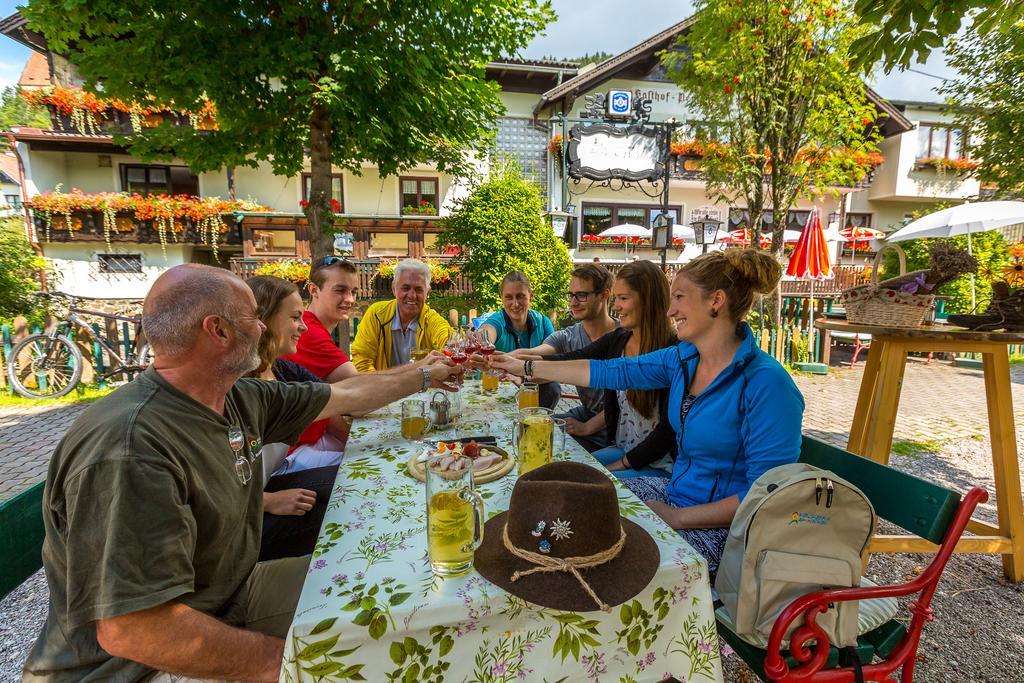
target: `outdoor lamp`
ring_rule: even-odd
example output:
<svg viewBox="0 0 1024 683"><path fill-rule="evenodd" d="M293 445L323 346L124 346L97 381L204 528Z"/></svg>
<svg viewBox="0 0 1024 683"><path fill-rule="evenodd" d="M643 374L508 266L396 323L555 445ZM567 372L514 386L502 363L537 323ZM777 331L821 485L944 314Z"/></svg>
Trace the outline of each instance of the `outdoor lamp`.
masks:
<svg viewBox="0 0 1024 683"><path fill-rule="evenodd" d="M560 210L553 210L548 213L552 228L556 236L564 238L571 218L573 214Z"/></svg>
<svg viewBox="0 0 1024 683"><path fill-rule="evenodd" d="M671 245L672 237L672 219L670 214L663 211L656 216L652 224L653 232L653 248L665 250Z"/></svg>
<svg viewBox="0 0 1024 683"><path fill-rule="evenodd" d="M719 227L723 222L713 218L702 218L691 222L691 227L694 232L694 238L695 244L702 246L703 253L707 252L708 246L716 242Z"/></svg>

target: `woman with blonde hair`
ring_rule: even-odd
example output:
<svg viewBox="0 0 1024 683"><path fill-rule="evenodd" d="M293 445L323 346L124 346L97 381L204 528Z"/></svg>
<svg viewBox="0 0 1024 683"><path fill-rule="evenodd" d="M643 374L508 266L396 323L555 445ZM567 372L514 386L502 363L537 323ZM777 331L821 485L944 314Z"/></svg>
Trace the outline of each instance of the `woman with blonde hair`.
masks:
<svg viewBox="0 0 1024 683"><path fill-rule="evenodd" d="M633 358L626 357L603 361L523 361L504 355L493 355L491 364L515 375L608 389L669 389L668 418L674 431L678 453L670 479L640 476L623 482L708 560L710 572L716 572L728 529L739 504L755 479L772 467L798 460L804 400L784 367L760 349L745 319L756 295L773 291L781 276L781 266L770 254L752 249L729 249L703 255L685 264L672 282L668 315L676 324L677 345Z"/></svg>

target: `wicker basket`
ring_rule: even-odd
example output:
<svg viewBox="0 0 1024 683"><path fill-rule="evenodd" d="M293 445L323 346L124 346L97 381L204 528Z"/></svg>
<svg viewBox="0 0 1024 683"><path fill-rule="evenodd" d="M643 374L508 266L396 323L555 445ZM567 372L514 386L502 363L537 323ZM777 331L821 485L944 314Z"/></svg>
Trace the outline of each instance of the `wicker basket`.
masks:
<svg viewBox="0 0 1024 683"><path fill-rule="evenodd" d="M896 244L887 244L882 247L875 256L870 283L847 289L842 294L847 320L853 323L895 327L917 327L921 325L934 304L935 296L931 294L912 294L878 286L878 273L883 253L887 249L895 249L899 258L900 274L906 274L906 258L902 249Z"/></svg>

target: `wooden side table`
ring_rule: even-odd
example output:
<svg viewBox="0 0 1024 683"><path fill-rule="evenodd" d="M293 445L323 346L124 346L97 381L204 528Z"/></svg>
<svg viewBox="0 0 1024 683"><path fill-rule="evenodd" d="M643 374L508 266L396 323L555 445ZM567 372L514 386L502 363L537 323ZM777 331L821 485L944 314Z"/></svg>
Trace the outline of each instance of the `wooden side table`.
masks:
<svg viewBox="0 0 1024 683"><path fill-rule="evenodd" d="M957 545L956 552L1002 554L1004 573L1009 580L1016 582L1024 581L1024 515L1012 401L1008 345L1024 343L1024 334L1004 332L976 332L939 325L905 328L867 325L835 320L819 319L814 323L818 329L870 334L872 339L852 423L847 450L884 464L888 464L907 355L911 352L939 352L978 353L982 355L993 463L998 526L972 518L966 529L974 535L962 539ZM937 546L916 537L897 535L876 535L869 547L869 552L934 552Z"/></svg>

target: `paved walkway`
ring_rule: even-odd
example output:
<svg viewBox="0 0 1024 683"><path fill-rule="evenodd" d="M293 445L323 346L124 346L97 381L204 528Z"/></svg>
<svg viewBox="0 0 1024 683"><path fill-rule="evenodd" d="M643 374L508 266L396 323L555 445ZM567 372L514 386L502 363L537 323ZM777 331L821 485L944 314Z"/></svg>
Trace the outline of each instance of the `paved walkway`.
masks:
<svg viewBox="0 0 1024 683"><path fill-rule="evenodd" d="M987 408L982 370L951 367L950 363L932 362L929 366L912 357L906 368L893 440L942 441L988 436ZM841 369L827 376L798 375L794 378L806 401L804 431L829 440L845 448L863 372L863 363L852 369ZM1024 427L1024 364L1010 366L1015 421L1019 435Z"/></svg>
<svg viewBox="0 0 1024 683"><path fill-rule="evenodd" d="M51 403L40 402L40 404L28 407L0 407L0 501L5 500L45 478L46 471L51 454L66 430L85 408L85 404Z"/></svg>
<svg viewBox="0 0 1024 683"><path fill-rule="evenodd" d="M907 366L895 434L896 440L943 441L987 435L987 416L982 371L952 367L947 363L934 362L929 366L912 359ZM83 409L82 404L43 404L30 407L0 407L0 500L4 500L44 478L50 455L66 429ZM799 375L795 379L806 400L804 430L841 446L845 446L863 370L862 362L854 369L840 369L827 376ZM1024 425L1024 363L1010 366L1016 422L1019 429Z"/></svg>

